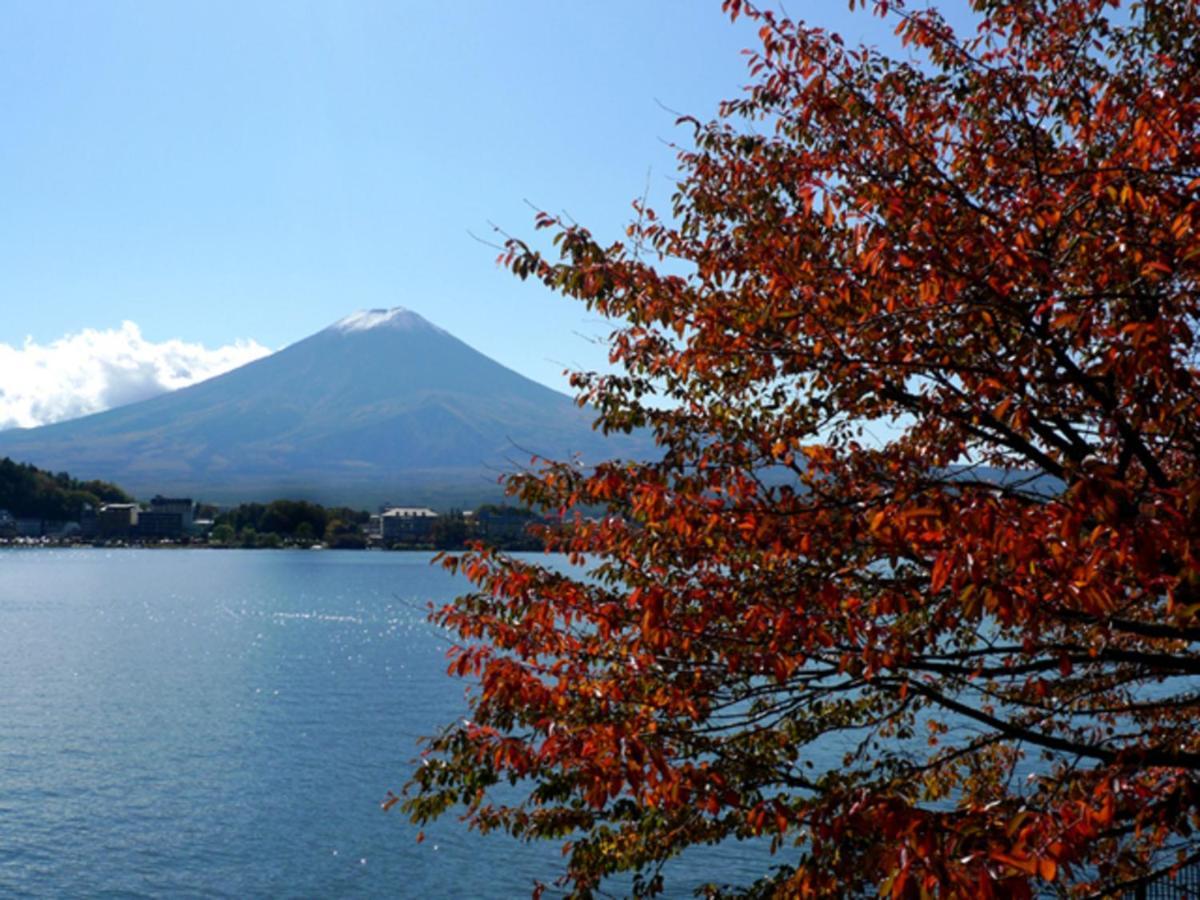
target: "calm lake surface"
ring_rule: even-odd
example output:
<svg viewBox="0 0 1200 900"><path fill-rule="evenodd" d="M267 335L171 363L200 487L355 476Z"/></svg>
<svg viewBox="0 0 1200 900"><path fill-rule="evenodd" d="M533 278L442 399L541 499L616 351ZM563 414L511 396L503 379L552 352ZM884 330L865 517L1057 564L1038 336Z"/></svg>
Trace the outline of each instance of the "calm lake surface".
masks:
<svg viewBox="0 0 1200 900"><path fill-rule="evenodd" d="M467 585L429 564L430 554L290 551L0 549L0 897L528 897L534 879L553 880L562 860L558 844L523 845L502 836L476 836L451 818L427 828L423 844L399 809L384 814L379 807L389 789L400 792L417 754L416 739L465 712L462 683L445 675L446 638L425 622L425 603L450 599ZM733 845L693 853L674 868L684 877L667 896L691 896L690 886L710 879L744 883L765 870L762 849Z"/></svg>

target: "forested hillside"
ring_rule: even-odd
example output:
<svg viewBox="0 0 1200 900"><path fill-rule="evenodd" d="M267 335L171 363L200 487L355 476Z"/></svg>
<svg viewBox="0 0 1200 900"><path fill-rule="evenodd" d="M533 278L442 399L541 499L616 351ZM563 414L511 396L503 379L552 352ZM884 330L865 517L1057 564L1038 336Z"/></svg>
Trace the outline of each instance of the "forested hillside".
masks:
<svg viewBox="0 0 1200 900"><path fill-rule="evenodd" d="M132 498L116 485L99 480L79 481L65 472L53 473L41 470L30 464L18 463L6 457L0 459L0 508L19 518L39 518L53 520L78 520L83 504L90 504L95 507L104 502L129 502Z"/></svg>

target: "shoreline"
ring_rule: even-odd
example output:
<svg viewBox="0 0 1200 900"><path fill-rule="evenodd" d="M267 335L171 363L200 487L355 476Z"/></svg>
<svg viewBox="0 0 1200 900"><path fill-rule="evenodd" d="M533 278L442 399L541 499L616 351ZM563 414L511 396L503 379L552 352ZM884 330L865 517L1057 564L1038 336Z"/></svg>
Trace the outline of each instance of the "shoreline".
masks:
<svg viewBox="0 0 1200 900"><path fill-rule="evenodd" d="M234 544L176 541L154 542L93 542L76 540L30 539L0 539L0 551L11 549L94 549L117 550L186 550L190 551L221 550L267 551L290 550L331 552L335 551L358 552L419 552L423 553L462 552L472 549L465 544L457 546L438 548L431 544L349 547L333 547L318 543L310 545L288 544L249 547ZM503 552L541 552L544 547L509 547L486 545Z"/></svg>

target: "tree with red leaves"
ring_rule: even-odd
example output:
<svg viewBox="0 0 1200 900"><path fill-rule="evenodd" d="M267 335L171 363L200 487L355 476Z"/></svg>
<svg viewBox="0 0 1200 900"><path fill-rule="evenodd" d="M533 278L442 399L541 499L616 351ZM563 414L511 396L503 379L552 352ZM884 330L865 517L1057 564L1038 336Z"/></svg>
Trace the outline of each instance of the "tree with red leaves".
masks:
<svg viewBox="0 0 1200 900"><path fill-rule="evenodd" d="M973 0L976 31L958 34L936 11L880 0L873 11L892 20L911 57L898 61L739 0L724 0L725 12L757 20L762 47L749 58L753 84L708 124L694 121L670 218L641 205L627 242L603 247L584 229L543 214L555 251L511 239L502 262L612 319L612 373L572 377L606 431L652 430L662 454L652 462L545 463L509 482L513 494L572 523L547 534L552 547L591 567L588 577L480 550L448 561L478 587L435 615L458 639L450 669L473 680L471 718L431 739L405 804L420 822L457 806L474 828L569 842L565 885L586 897L611 873L639 872L638 892L661 890L660 864L692 845L762 836L773 839L779 865L752 889L760 896L839 896L870 889L895 897L1118 893L1200 859L1200 533L1200 130L1200 4L1191 0Z"/></svg>

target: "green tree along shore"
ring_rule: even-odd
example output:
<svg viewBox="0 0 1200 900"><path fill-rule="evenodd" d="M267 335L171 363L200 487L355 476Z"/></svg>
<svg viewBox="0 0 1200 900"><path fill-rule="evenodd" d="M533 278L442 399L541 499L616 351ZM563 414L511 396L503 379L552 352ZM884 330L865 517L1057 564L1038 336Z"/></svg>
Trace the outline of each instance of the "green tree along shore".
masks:
<svg viewBox="0 0 1200 900"><path fill-rule="evenodd" d="M100 480L81 481L64 472L53 473L39 469L30 464L20 463L3 457L0 461L0 508L19 518L37 518L51 520L78 520L85 505L96 508L102 503L131 502L132 498L116 485Z"/></svg>
<svg viewBox="0 0 1200 900"><path fill-rule="evenodd" d="M338 540L356 535L364 547L363 528L369 520L369 512L342 507L326 507L309 501L280 499L265 503L244 503L218 514L215 520L213 536L222 538L219 543L255 546L272 546L273 540L309 544L332 538L339 541L338 546L344 547L354 545L354 541Z"/></svg>

